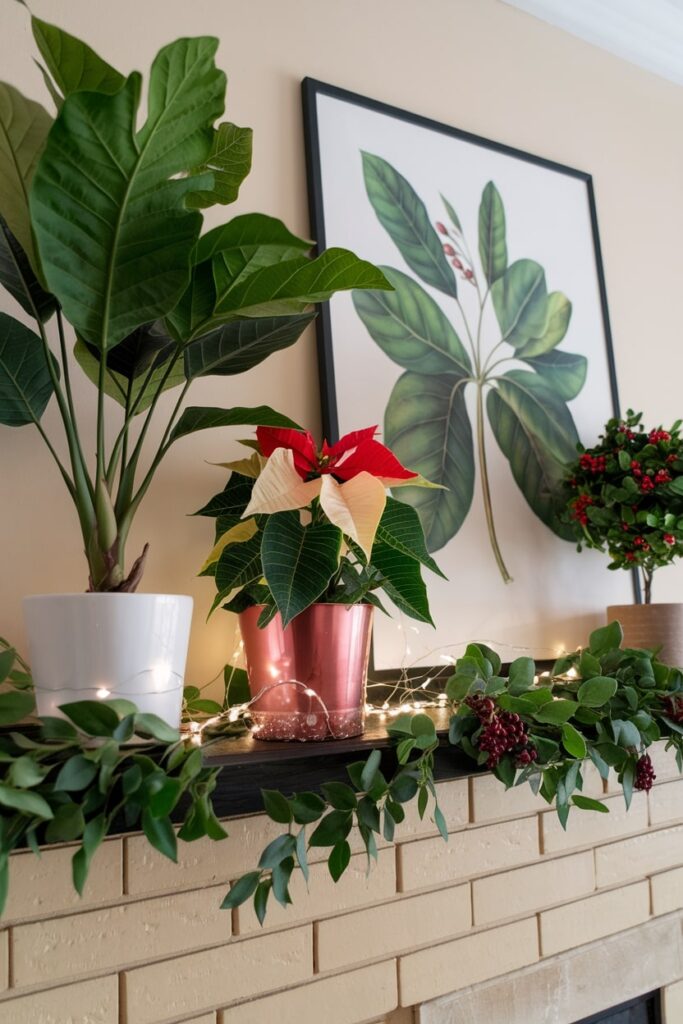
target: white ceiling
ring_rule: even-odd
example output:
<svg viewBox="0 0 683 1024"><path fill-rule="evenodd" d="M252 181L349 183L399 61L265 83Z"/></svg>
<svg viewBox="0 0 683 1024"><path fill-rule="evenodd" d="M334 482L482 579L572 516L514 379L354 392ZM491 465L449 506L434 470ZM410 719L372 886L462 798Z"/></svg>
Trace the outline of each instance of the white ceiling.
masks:
<svg viewBox="0 0 683 1024"><path fill-rule="evenodd" d="M506 3L537 17L613 54L683 86L683 0L501 0Z"/></svg>

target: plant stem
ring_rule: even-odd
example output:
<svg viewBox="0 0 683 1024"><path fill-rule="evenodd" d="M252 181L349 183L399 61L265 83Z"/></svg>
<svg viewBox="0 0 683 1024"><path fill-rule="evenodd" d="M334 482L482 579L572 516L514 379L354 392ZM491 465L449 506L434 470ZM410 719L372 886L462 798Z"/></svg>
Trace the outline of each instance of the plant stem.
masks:
<svg viewBox="0 0 683 1024"><path fill-rule="evenodd" d="M58 306L56 314L65 388L68 408L73 427L75 444L77 448L81 462L85 467L86 463L79 434L70 376L70 372L62 312ZM94 489L87 473L86 480L93 503L94 501Z"/></svg>
<svg viewBox="0 0 683 1024"><path fill-rule="evenodd" d="M505 565L498 543L495 528L487 467L484 432L483 395L483 381L477 380L477 412L476 416L477 438L477 443L482 493L489 538L497 564L504 582L511 582L512 578Z"/></svg>
<svg viewBox="0 0 683 1024"><path fill-rule="evenodd" d="M653 579L654 571L649 571L644 568L643 567L644 590L644 603L647 605L651 604L652 585Z"/></svg>

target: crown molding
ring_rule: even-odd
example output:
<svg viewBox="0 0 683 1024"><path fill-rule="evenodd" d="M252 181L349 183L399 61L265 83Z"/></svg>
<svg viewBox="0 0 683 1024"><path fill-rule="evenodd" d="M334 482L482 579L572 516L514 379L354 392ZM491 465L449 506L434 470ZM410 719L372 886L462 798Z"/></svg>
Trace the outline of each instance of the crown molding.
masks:
<svg viewBox="0 0 683 1024"><path fill-rule="evenodd" d="M678 84L683 86L683 0L501 0L503 2L564 30L631 63Z"/></svg>

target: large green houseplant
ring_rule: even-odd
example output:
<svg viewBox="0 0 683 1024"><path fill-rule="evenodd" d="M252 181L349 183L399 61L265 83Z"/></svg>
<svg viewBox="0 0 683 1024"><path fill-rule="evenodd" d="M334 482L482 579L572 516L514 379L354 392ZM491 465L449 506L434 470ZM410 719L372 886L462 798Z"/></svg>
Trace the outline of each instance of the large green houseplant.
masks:
<svg viewBox="0 0 683 1024"><path fill-rule="evenodd" d="M132 520L164 455L178 438L207 427L236 424L290 424L268 408L182 408L187 391L199 376L240 374L296 340L314 316L309 307L343 288L390 288L380 271L344 250L332 249L311 260L311 242L295 237L279 220L259 214L242 215L202 235L203 209L233 202L251 166L251 130L222 121L227 78L213 62L219 40L209 37L179 39L160 50L149 73L146 119L139 114L143 80L137 71L124 78L82 41L34 17L31 21L46 83L58 110L56 117L8 84L0 82L0 281L35 322L35 331L7 313L0 314L0 423L12 426L34 424L54 458L77 511L89 569L91 591L134 590L141 578L143 553L128 572L123 558ZM97 387L97 437L83 441L80 432L65 321L73 327L76 359ZM179 394L159 443L143 463L149 427L163 392L173 387ZM66 465L39 421L54 395L69 450ZM109 424L108 395L122 408L118 424ZM58 346L52 352L46 324L54 314ZM108 446L108 427L116 425L115 440Z"/></svg>
<svg viewBox="0 0 683 1024"><path fill-rule="evenodd" d="M233 202L251 165L251 131L222 121L227 79L214 60L219 40L210 37L182 38L164 47L155 58L148 77L145 117L141 115L142 79L138 71L124 77L84 43L51 24L31 18L44 78L57 109L56 117L9 85L0 83L0 281L35 323L33 330L8 313L0 313L0 425L34 425L54 459L77 512L88 566L88 590L98 594L98 604L83 595L56 595L26 599L25 612L40 713L49 715L87 688L93 697L133 697L144 711L154 711L177 725L191 616L190 598L133 594L142 576L147 545L129 567L124 554L133 519L163 458L177 439L208 427L242 424L294 425L269 407L203 408L183 405L189 388L200 376L236 376L295 342L314 316L309 307L343 288L390 288L381 272L345 250L333 249L311 259L311 242L294 236L280 220L260 214L241 215L203 234L203 210ZM76 374L84 371L97 391L96 437L84 437ZM53 396L58 407L61 436L51 436L40 421ZM169 411L161 396L173 388L178 396ZM47 329L51 317L57 324L51 339ZM160 430L149 430L155 418L161 418ZM149 637L164 638L152 649ZM99 633L106 620L107 640Z"/></svg>

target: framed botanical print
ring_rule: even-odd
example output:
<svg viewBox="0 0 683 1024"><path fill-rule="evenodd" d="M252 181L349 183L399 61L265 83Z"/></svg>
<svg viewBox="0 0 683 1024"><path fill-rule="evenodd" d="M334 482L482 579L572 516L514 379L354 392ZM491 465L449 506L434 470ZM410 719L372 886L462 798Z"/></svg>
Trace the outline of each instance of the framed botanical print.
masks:
<svg viewBox="0 0 683 1024"><path fill-rule="evenodd" d="M570 526L559 517L563 502L560 483L579 441L592 445L605 421L618 410L617 388L591 175L307 78L303 87L312 229L320 247L343 246L381 266L395 291L335 296L319 319L319 357L325 433L328 439L375 422L401 462L441 487L434 489L404 488L399 496L417 507L429 547L449 580L428 580L434 627L376 616L374 662L377 670L431 664L459 655L468 641L487 641L507 661L524 652L543 660L579 645L603 618L606 604L630 601L633 587L627 575L607 572L604 556L588 550L578 559Z"/></svg>

